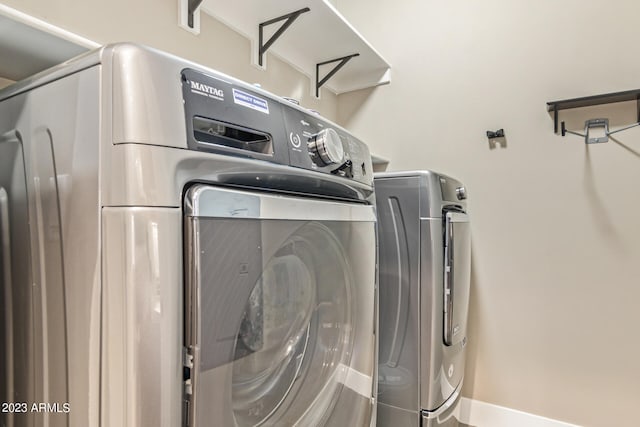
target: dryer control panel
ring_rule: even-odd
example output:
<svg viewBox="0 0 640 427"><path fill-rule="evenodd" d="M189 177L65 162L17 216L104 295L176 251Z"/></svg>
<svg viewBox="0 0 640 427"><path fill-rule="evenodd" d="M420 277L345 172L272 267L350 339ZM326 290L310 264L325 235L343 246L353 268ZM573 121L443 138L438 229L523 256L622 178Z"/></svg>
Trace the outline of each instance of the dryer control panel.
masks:
<svg viewBox="0 0 640 427"><path fill-rule="evenodd" d="M191 69L186 69L181 72L182 90L185 112L188 149L227 155L247 157L310 170L372 185L373 171L370 154L367 146L340 127L305 109L246 84L226 77L207 74Z"/></svg>

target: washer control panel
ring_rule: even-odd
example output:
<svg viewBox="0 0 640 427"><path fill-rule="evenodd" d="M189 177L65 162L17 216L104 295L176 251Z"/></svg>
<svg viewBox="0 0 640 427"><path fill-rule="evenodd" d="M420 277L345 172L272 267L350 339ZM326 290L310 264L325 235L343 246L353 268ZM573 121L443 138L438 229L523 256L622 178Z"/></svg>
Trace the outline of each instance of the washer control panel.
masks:
<svg viewBox="0 0 640 427"><path fill-rule="evenodd" d="M373 170L368 147L347 132L317 115L266 93L257 91L251 86L191 69L183 69L181 78L186 124L188 147L193 150L206 151L219 154L247 157L334 175L369 185L373 185Z"/></svg>
<svg viewBox="0 0 640 427"><path fill-rule="evenodd" d="M283 110L285 126L289 147L290 165L352 179L367 184L371 184L373 180L373 171L368 147L363 143L344 131L333 126L315 114L307 113L286 106Z"/></svg>

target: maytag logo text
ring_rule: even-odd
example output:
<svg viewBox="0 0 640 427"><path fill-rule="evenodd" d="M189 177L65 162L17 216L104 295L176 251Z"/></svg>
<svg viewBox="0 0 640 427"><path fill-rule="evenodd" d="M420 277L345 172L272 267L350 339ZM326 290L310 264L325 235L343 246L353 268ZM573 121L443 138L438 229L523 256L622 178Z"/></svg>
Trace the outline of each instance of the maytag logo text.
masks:
<svg viewBox="0 0 640 427"><path fill-rule="evenodd" d="M214 98L222 100L224 98L224 94L223 90L214 87L195 81L191 80L190 85L192 90L203 94L207 94Z"/></svg>

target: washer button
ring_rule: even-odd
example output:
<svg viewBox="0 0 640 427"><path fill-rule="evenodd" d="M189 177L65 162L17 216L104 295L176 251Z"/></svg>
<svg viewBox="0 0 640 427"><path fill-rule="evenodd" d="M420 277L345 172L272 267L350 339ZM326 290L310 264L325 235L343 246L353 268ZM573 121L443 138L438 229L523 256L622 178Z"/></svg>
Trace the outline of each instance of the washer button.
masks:
<svg viewBox="0 0 640 427"><path fill-rule="evenodd" d="M302 141L300 137L297 133L295 134L292 132L290 132L289 138L291 143L293 147L298 148L301 146L301 141Z"/></svg>

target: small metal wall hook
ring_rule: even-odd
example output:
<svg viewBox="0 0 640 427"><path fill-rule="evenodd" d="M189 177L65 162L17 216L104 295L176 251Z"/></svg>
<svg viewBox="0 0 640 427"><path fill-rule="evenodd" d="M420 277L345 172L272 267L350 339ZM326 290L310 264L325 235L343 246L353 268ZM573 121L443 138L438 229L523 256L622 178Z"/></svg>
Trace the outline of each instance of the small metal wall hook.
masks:
<svg viewBox="0 0 640 427"><path fill-rule="evenodd" d="M498 138L502 138L505 136L504 131L504 129L499 129L494 132L495 131L486 131L487 138L491 139Z"/></svg>

